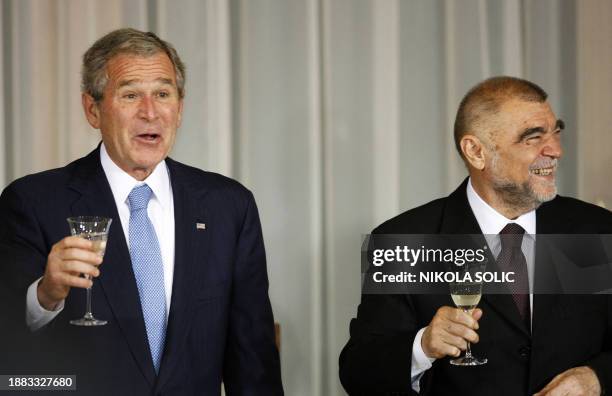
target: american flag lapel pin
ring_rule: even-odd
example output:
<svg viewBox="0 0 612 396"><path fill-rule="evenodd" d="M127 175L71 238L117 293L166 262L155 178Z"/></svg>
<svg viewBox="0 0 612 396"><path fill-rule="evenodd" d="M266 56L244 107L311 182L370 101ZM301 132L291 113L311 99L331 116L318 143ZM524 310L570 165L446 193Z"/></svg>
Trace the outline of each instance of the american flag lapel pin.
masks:
<svg viewBox="0 0 612 396"><path fill-rule="evenodd" d="M206 228L206 224L204 223L197 222L196 225L196 229L199 230L205 230Z"/></svg>

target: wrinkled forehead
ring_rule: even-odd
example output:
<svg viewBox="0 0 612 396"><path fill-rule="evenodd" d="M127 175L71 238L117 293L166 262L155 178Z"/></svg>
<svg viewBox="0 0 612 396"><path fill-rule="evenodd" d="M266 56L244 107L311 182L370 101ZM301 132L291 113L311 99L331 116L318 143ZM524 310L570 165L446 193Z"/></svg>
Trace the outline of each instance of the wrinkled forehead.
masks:
<svg viewBox="0 0 612 396"><path fill-rule="evenodd" d="M552 131L557 128L557 118L548 101L541 102L535 101L528 101L516 99L512 99L503 102L499 107L497 111L491 114L491 131L494 136L513 136L528 128L541 128L545 131Z"/></svg>
<svg viewBox="0 0 612 396"><path fill-rule="evenodd" d="M133 83L140 82L144 83L156 81L166 82L176 86L176 75L174 67L170 59L165 52L161 51L150 55L142 55L127 53L120 53L114 56L107 62L106 69L106 77L116 86L123 86L127 83Z"/></svg>

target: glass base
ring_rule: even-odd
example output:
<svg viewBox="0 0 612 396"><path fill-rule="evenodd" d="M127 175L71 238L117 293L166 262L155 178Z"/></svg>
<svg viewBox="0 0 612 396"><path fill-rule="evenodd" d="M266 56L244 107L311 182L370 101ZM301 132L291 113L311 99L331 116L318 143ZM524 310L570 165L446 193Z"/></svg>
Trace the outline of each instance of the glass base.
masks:
<svg viewBox="0 0 612 396"><path fill-rule="evenodd" d="M107 324L108 322L104 320L99 320L92 317L90 318L85 317L79 319L71 320L69 323L73 325L80 326L88 326L86 327L95 326L102 326Z"/></svg>
<svg viewBox="0 0 612 396"><path fill-rule="evenodd" d="M451 365L460 366L474 366L483 365L487 363L488 359L484 358L470 357L464 357L457 358L449 361Z"/></svg>

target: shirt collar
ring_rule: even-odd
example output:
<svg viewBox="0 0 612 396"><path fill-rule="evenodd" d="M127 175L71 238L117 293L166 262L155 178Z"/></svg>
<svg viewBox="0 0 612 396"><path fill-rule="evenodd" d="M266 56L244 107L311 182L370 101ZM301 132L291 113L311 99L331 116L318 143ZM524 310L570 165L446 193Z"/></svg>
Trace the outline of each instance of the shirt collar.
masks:
<svg viewBox="0 0 612 396"><path fill-rule="evenodd" d="M467 185L467 197L470 206L483 233L487 235L496 235L509 223L517 223L525 230L526 234L535 235L536 227L536 219L535 210L526 213L513 220L507 218L498 212L481 198L474 189L470 178Z"/></svg>
<svg viewBox="0 0 612 396"><path fill-rule="evenodd" d="M146 184L150 187L153 192L153 196L158 200L162 208L166 209L170 203L170 181L167 167L164 159L157 164L152 173L143 181L139 181L131 176L114 163L106 150L104 143L101 143L100 156L101 164L110 186L116 201L125 203L129 194L133 188L139 185Z"/></svg>

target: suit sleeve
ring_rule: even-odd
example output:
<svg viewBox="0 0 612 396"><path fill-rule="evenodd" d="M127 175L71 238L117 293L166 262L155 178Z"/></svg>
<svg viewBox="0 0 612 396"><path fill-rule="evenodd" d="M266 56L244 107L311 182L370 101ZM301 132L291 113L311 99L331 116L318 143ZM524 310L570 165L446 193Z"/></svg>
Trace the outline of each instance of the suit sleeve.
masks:
<svg viewBox="0 0 612 396"><path fill-rule="evenodd" d="M280 364L278 351L275 345L274 320L268 294L268 282L265 252L261 227L256 205L252 195L249 191L244 218L236 246L236 255L229 328L223 379L227 395L283 395L280 373Z"/></svg>
<svg viewBox="0 0 612 396"><path fill-rule="evenodd" d="M27 367L28 349L34 349L32 337L25 321L27 289L33 281L42 276L46 262L46 245L32 209L32 203L28 198L23 196L13 184L6 188L0 197L0 331L2 332L0 342L6 343L6 347L9 352L4 355L5 359L1 359L0 366L8 365L13 366L23 360Z"/></svg>
<svg viewBox="0 0 612 396"><path fill-rule="evenodd" d="M402 295L362 295L362 299L358 309L357 317L350 322L350 339L342 351L339 360L339 371L340 379L344 387L350 395L411 395L416 394L411 387L411 366L413 341L419 329L414 320L414 313L409 297Z"/></svg>
<svg viewBox="0 0 612 396"><path fill-rule="evenodd" d="M350 337L339 358L339 374L342 385L350 395L409 395L416 394L412 388L411 377L412 352L414 340L420 327L417 323L415 309L410 296L403 294L362 294L356 318L352 319L350 325ZM366 266L361 268L369 273L375 269L372 263L372 253L375 248L386 246L386 238L378 239L377 236L387 234L376 229L369 240ZM363 282L370 282L372 277L365 276ZM364 289L369 287L364 283Z"/></svg>
<svg viewBox="0 0 612 396"><path fill-rule="evenodd" d="M602 351L592 358L587 361L586 365L592 368L597 374L602 390L602 395L612 395L612 295L606 295L606 302L607 326L607 331ZM604 234L612 234L612 212L601 208L597 208L597 215L590 217L592 223L597 225L597 233ZM609 242L609 237L605 239Z"/></svg>
<svg viewBox="0 0 612 396"><path fill-rule="evenodd" d="M606 338L606 343L604 346L604 350L588 361L586 365L592 368L596 373L602 389L602 395L612 395L612 296L607 296L607 318L608 328Z"/></svg>

